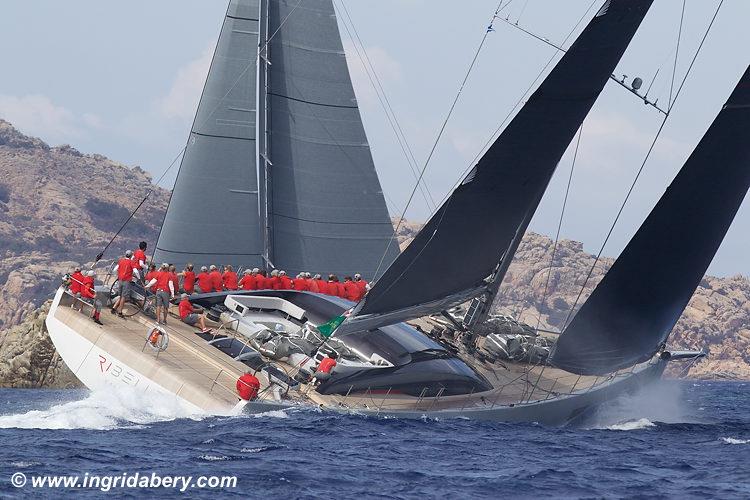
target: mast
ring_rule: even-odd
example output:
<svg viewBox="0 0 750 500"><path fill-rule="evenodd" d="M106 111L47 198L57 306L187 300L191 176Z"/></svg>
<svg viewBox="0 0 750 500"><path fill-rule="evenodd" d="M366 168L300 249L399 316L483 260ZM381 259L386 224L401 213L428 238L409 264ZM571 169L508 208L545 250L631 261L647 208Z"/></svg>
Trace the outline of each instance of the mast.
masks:
<svg viewBox="0 0 750 500"><path fill-rule="evenodd" d="M268 215L273 212L270 207L272 203L271 174L270 168L272 164L269 158L268 139L268 68L271 64L269 56L268 32L269 28L269 0L259 0L259 42L258 65L257 139L258 149L258 164L259 206L260 226L263 233L263 267L268 270L273 269L272 232L272 218Z"/></svg>

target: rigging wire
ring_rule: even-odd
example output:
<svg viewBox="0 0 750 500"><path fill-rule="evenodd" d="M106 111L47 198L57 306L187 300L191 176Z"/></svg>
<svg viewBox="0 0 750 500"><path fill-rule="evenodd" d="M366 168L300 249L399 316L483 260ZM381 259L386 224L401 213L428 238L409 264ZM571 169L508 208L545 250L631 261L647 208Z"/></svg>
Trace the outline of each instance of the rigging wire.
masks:
<svg viewBox="0 0 750 500"><path fill-rule="evenodd" d="M339 16L352 42L357 55L364 68L371 85L375 91L382 109L385 113L386 117L410 168L415 180L418 180L418 163L386 93L381 80L374 66L344 1L334 4L335 8L344 12L346 18ZM435 201L426 182L422 181L420 185L420 190L428 207L432 212L435 208Z"/></svg>
<svg viewBox="0 0 750 500"><path fill-rule="evenodd" d="M579 151L583 130L583 123L579 130L567 184L554 242L546 280L542 296L541 304L544 305L546 300L551 277L552 270L557 251L562 226L569 196L571 186ZM541 310L538 310L536 330L539 330L541 322Z"/></svg>
<svg viewBox="0 0 750 500"><path fill-rule="evenodd" d="M397 239L397 234L403 223L406 213L412 202L416 192L421 182L433 156L459 100L481 52L490 33L494 31L494 22L500 11L504 8L501 0L494 12L490 23L486 30L474 55L457 93L441 126L425 162L421 170L416 184L412 190L394 231L394 238L389 241L383 253L376 270L375 275L377 276L382 266L391 244ZM512 3L509 2L506 7Z"/></svg>
<svg viewBox="0 0 750 500"><path fill-rule="evenodd" d="M213 115L219 108L221 104L229 95L252 66L257 66L261 53L266 50L268 45L271 41L278 33L301 4L303 0L298 0L294 6L282 21L274 32L259 49L255 56L253 62L247 64L241 73L239 74L225 94L218 100L216 104L200 125L200 127L204 126ZM137 206L131 212L126 220L100 253L95 258L94 265L101 259L106 251L151 195L159 184L173 167L177 161L186 151L190 142L189 138L187 144L180 149L176 157L149 190ZM194 121L191 127L191 135L193 130L197 128ZM161 226L156 240L161 235Z"/></svg>
<svg viewBox="0 0 750 500"><path fill-rule="evenodd" d="M643 171L668 120L672 110L686 82L716 19L725 0L720 1L715 11L685 74L667 109L667 114L663 119L659 128L634 179L629 188L624 199L592 265L580 289L576 299L569 311L563 325L562 332L569 325L574 311L580 300L586 286L592 275L594 270L600 259L605 247L609 240L619 220L639 178ZM684 16L681 16L679 33L675 55L675 59L677 59ZM687 0L683 0L683 15L684 13L684 2ZM676 69L676 62L674 66Z"/></svg>

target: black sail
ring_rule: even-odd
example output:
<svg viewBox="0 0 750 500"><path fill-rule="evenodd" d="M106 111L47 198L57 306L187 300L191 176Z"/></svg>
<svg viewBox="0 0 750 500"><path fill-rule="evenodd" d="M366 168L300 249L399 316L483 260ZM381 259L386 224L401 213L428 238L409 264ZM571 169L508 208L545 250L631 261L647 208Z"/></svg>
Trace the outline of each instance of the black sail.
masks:
<svg viewBox="0 0 750 500"><path fill-rule="evenodd" d="M233 264L253 267L262 265L263 241L260 226L257 172L256 135L257 66L256 62L259 40L260 0L232 0L229 5L209 72L162 227L155 253L155 261L175 263L180 266L188 262L199 264Z"/></svg>
<svg viewBox="0 0 750 500"><path fill-rule="evenodd" d="M398 255L398 246L390 243L394 234L381 186L375 168L349 73L332 0L269 0L269 34L276 34L269 43L268 87L267 91L269 168L268 215L270 230L270 261L293 275L301 271L337 274L341 277L358 273L372 280L384 251L388 249L383 269Z"/></svg>
<svg viewBox="0 0 750 500"><path fill-rule="evenodd" d="M666 339L688 303L720 245L750 187L750 68L748 68L726 104L676 177L620 256L561 335L551 356L553 365L578 374L605 374L649 359Z"/></svg>
<svg viewBox="0 0 750 500"><path fill-rule="evenodd" d="M395 260L341 329L369 328L434 312L474 297L487 287L486 279L491 276L502 259L511 259L513 242L537 207L561 157L604 87L651 5L652 0L608 0L544 81L483 157L439 209L404 252Z"/></svg>

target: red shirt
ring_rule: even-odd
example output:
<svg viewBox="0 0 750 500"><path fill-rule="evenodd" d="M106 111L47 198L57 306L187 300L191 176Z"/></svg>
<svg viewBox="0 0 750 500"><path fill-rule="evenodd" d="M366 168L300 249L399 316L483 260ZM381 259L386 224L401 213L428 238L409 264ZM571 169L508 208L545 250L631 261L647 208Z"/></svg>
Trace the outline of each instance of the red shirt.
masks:
<svg viewBox="0 0 750 500"><path fill-rule="evenodd" d="M222 278L224 287L228 290L238 290L238 278L236 273L232 271L228 271L224 273Z"/></svg>
<svg viewBox="0 0 750 500"><path fill-rule="evenodd" d="M319 280L314 280L317 285L318 289L318 293L324 294L328 294L328 283L321 279L317 279Z"/></svg>
<svg viewBox="0 0 750 500"><path fill-rule="evenodd" d="M150 272L146 274L145 279L146 283L149 283L152 279L156 277L157 273L157 271L150 271ZM153 286L151 291L154 291L155 285Z"/></svg>
<svg viewBox="0 0 750 500"><path fill-rule="evenodd" d="M335 359L329 357L325 357L320 363L317 369L317 371L325 373L330 373L332 369L336 366L337 363Z"/></svg>
<svg viewBox="0 0 750 500"><path fill-rule="evenodd" d="M84 275L80 272L76 272L71 275L71 283L69 287L69 291L73 294L80 293L81 289L81 284L82 286Z"/></svg>
<svg viewBox="0 0 750 500"><path fill-rule="evenodd" d="M342 298L346 298L346 291L343 283L339 282L336 282L337 290L336 294L337 296Z"/></svg>
<svg viewBox="0 0 750 500"><path fill-rule="evenodd" d="M258 289L273 289L273 280L271 277L265 276L267 277L262 277L262 288L259 284ZM261 282L259 279L259 283Z"/></svg>
<svg viewBox="0 0 750 500"><path fill-rule="evenodd" d="M256 284L256 280L255 276L251 275L245 275L239 282L239 286L244 290L257 290Z"/></svg>
<svg viewBox="0 0 750 500"><path fill-rule="evenodd" d="M270 282L270 286L267 288L277 290L281 289L281 281L279 277L277 276L273 276L269 278Z"/></svg>
<svg viewBox="0 0 750 500"><path fill-rule="evenodd" d="M179 312L180 318L184 320L188 315L194 312L194 308L188 299L183 299L179 304L178 309L179 307Z"/></svg>
<svg viewBox="0 0 750 500"><path fill-rule="evenodd" d="M118 265L118 279L121 281L131 281L133 276L133 261L130 259L124 257L119 260Z"/></svg>
<svg viewBox="0 0 750 500"><path fill-rule="evenodd" d="M169 285L171 278L171 273L167 271L157 271L155 278L157 280L156 287L156 291L161 291L170 292Z"/></svg>
<svg viewBox="0 0 750 500"><path fill-rule="evenodd" d="M145 265L146 263L146 255L144 251L140 249L136 249L133 255L133 268L138 270L142 269L142 267L139 262L143 261Z"/></svg>
<svg viewBox="0 0 750 500"><path fill-rule="evenodd" d="M94 277L85 276L82 280L82 285L80 291L82 297L89 298L95 298L96 294L94 288Z"/></svg>
<svg viewBox="0 0 750 500"><path fill-rule="evenodd" d="M306 291L308 290L308 286L307 281L303 278L298 278L293 281L293 286L295 290L302 291Z"/></svg>
<svg viewBox="0 0 750 500"><path fill-rule="evenodd" d="M186 292L190 294L194 293L194 288L196 277L195 273L192 271L184 271L183 276L183 287Z"/></svg>
<svg viewBox="0 0 750 500"><path fill-rule="evenodd" d="M357 301L362 300L364 297L367 291L367 281L360 279L359 281L355 281L354 284L358 287L359 293L359 295Z"/></svg>
<svg viewBox="0 0 750 500"><path fill-rule="evenodd" d="M174 290L175 293L179 292L180 288L179 281L177 274L173 272L169 272L170 277L170 281L172 281Z"/></svg>
<svg viewBox="0 0 750 500"><path fill-rule="evenodd" d="M280 284L279 289L286 290L292 289L292 281L288 276L284 275L285 276L280 276L278 279Z"/></svg>
<svg viewBox="0 0 750 500"><path fill-rule="evenodd" d="M305 281L307 284L307 289L312 292L318 293L319 291L318 285L316 281L311 278L307 279L306 277Z"/></svg>
<svg viewBox="0 0 750 500"><path fill-rule="evenodd" d="M359 288L354 282L350 281L346 281L343 285L344 286L345 294L344 293L346 299L355 302L359 300Z"/></svg>
<svg viewBox="0 0 750 500"><path fill-rule="evenodd" d="M200 288L202 293L210 293L212 290L212 283L210 275L205 272L203 272L199 274L198 273L197 278L198 284Z"/></svg>
<svg viewBox="0 0 750 500"><path fill-rule="evenodd" d="M223 290L223 279L221 273L217 270L210 272L209 274L211 281L211 285L214 291L219 292Z"/></svg>

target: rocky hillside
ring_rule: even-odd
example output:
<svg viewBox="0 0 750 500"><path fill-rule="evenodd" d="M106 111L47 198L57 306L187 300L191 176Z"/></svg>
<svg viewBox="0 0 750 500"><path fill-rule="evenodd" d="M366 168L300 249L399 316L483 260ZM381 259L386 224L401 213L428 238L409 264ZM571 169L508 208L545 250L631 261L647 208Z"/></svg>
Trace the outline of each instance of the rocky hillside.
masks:
<svg viewBox="0 0 750 500"><path fill-rule="evenodd" d="M149 189L153 189L150 176L138 167L130 168L99 155L85 155L69 146L51 147L40 140L23 135L6 122L0 119L0 331L20 323L30 313L41 305L56 288L60 278L73 264L90 262L99 253ZM142 238L153 244L168 200L168 191L158 188L104 257L113 258Z"/></svg>

